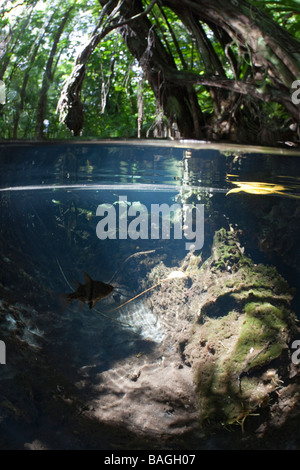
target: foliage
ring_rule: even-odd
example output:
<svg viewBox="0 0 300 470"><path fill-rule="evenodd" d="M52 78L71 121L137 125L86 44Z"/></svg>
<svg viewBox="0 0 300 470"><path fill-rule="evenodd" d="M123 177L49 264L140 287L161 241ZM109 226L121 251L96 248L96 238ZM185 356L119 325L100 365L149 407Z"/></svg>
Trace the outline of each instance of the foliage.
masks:
<svg viewBox="0 0 300 470"><path fill-rule="evenodd" d="M131 47L128 38L133 32L126 25L121 28L116 27L119 22L124 22L124 2L120 2L111 16L105 11L106 6L116 2L85 0L52 1L48 0L6 1L0 9L0 78L6 84L6 103L0 106L0 139L41 137L53 139L71 138L71 133L60 120L57 108L59 97L65 83L70 77L77 59L89 39L99 31L99 14L107 20L107 30L89 57L79 97L84 108L84 126L81 133L82 138L136 137L138 133L138 121L141 125L140 136L165 136L165 127L173 128L174 115L185 114L193 107L193 120L198 119L202 134L194 130L194 137L223 138L238 140L235 130L238 121L253 134L265 136L288 128L286 123L291 123L289 110L284 106L284 100L255 99L274 85L266 67L262 67L258 75L253 59L253 53L247 43L242 47L236 35L233 40L216 24L201 19L201 15L189 14L180 8L179 2L136 0L136 4L146 11L149 31L145 31L148 46L142 55ZM271 18L294 38L300 39L299 25L300 5L298 0L266 2L261 0L249 0L249 5ZM171 76L170 97L161 84L155 85L155 80L151 81L151 59L155 46L158 54L180 74L178 80L179 86L187 90L187 97L179 92L183 102L178 104ZM241 94L232 91L234 85L249 87ZM224 80L224 90L212 83L216 78ZM61 20L69 8L70 13L64 26ZM37 134L37 126L42 123L43 130L42 135ZM187 99L191 100L186 109L181 107ZM275 99L281 92L275 87ZM131 20L130 27L139 23ZM44 102L41 96L43 91L46 95ZM211 78L208 82L203 81L206 77ZM57 48L52 47L57 39ZM168 119L162 118L163 112Z"/></svg>
<svg viewBox="0 0 300 470"><path fill-rule="evenodd" d="M54 38L63 12L72 4L58 0L54 2L49 0L36 2L28 1L21 4L17 1L7 2L0 20L0 44L5 52L0 64L0 74L6 86L6 105L0 105L0 136L5 139L20 138L35 138L36 114L42 83L42 78L49 56ZM135 137L137 127L137 92L141 77L141 72L135 60L128 51L119 33L114 30L97 48L90 61L84 84L83 95L84 107L90 111L86 114L85 127L81 137ZM59 122L59 116L56 110L60 90L71 72L76 56L96 25L99 10L93 1L74 2L74 9L61 37L52 67L53 78L47 93L47 108L44 118L44 137L54 139L70 138L71 134L64 124ZM153 94L145 82L144 87L145 117L151 122L155 113ZM102 88L106 86L110 74L112 78L108 89L105 110L102 114L103 97L101 95ZM27 73L28 78L22 105L20 94ZM14 131L16 115L19 111L18 128ZM112 75L110 69L112 60L116 61ZM5 58L9 59L6 68Z"/></svg>
<svg viewBox="0 0 300 470"><path fill-rule="evenodd" d="M278 0L271 2L266 1L262 0L253 0L251 3L261 9L265 10L276 21L282 26L287 29L290 34L299 39L300 39L300 31L299 27L300 17L300 0L286 0L282 1Z"/></svg>

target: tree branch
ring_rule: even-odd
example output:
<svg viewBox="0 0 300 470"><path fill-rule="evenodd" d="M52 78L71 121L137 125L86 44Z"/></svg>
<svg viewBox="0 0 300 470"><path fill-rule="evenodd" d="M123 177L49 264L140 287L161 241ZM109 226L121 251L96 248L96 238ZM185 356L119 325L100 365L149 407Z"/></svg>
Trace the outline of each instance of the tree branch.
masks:
<svg viewBox="0 0 300 470"><path fill-rule="evenodd" d="M86 65L91 55L101 40L113 30L132 22L148 14L153 7L157 0L152 0L148 7L142 12L126 20L117 22L110 24L113 20L115 16L120 10L125 0L119 0L118 3L108 16L104 22L105 15L110 7L115 3L115 0L109 0L107 4L103 6L98 23L87 45L76 58L75 65L69 78L65 83L58 102L56 111L60 113L60 121L69 121L69 128L72 130L73 115L76 113L71 110L72 106L76 107L77 111L83 114L83 107L80 101L80 95L85 73ZM83 123L83 117L81 116L77 127ZM77 128L76 133L79 132Z"/></svg>
<svg viewBox="0 0 300 470"><path fill-rule="evenodd" d="M266 91L262 90L252 83L221 78L217 76L198 75L192 72L178 71L174 73L173 69L169 73L166 69L164 78L171 82L188 85L188 84L208 86L213 87L220 88L245 95L249 95L256 99L266 102L273 101L277 102L283 105L294 118L299 122L299 110L297 106L292 103L290 94L281 90L275 90L274 88L266 87Z"/></svg>

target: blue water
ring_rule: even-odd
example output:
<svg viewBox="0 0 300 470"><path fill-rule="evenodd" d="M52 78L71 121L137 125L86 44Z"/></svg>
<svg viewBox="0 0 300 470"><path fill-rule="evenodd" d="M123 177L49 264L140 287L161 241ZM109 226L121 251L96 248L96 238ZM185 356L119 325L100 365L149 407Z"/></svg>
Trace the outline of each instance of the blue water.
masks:
<svg viewBox="0 0 300 470"><path fill-rule="evenodd" d="M97 446L88 435L78 439L71 433L74 417L63 420L61 435L56 429L63 393L72 401L74 384L82 402L86 399L86 389L93 396L93 385L99 382L99 375L127 363L126 359L153 351L164 341L164 324L145 307L142 296L118 311L119 306L148 287L147 277L153 268L161 263L168 268L178 269L187 255L187 237L175 238L172 224L169 238L164 239L160 227L159 238L151 237L151 222L148 226L148 236L134 239L120 237L119 207L151 210L153 204L204 206L203 230L204 242L200 249L204 261L209 256L214 233L222 227L239 231L246 253L257 263L273 264L296 290L293 309L299 316L300 256L298 240L300 233L300 152L286 150L220 146L189 142L174 143L164 142L81 142L77 143L4 143L0 145L1 299L1 339L7 343L6 364L1 366L3 402L9 403L4 409L0 445L4 448L24 448L41 436L49 431L48 447L53 448L110 448L113 438L98 437ZM112 280L115 290L113 295L99 302L93 311L76 303L63 306L62 295L76 289L76 281L83 282L84 271L94 279L107 283ZM99 239L96 228L100 220L96 210L101 205L115 210L116 226L107 239ZM36 376L38 366L50 369L46 374L48 378L43 387ZM13 388L24 391L23 399L9 395ZM135 218L127 214L127 225ZM69 388L69 395L61 391ZM23 419L17 418L23 410Z"/></svg>

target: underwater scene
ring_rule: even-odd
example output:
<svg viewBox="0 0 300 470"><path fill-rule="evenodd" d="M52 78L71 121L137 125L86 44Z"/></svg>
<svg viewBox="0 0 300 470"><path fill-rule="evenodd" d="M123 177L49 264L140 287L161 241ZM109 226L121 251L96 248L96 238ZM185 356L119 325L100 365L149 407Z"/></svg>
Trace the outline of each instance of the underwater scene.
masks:
<svg viewBox="0 0 300 470"><path fill-rule="evenodd" d="M189 141L121 141L79 142L68 143L0 143L0 222L0 449L73 449L77 450L188 449L300 449L299 417L300 413L299 363L300 359L300 152L295 150L207 144Z"/></svg>

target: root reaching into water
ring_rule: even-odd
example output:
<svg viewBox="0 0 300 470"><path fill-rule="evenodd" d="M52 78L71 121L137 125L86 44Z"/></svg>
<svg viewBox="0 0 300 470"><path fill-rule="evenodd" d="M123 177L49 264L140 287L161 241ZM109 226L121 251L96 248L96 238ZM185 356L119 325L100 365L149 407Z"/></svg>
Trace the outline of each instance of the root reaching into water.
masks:
<svg viewBox="0 0 300 470"><path fill-rule="evenodd" d="M116 311L118 310L129 303L138 298L146 293L162 284L164 282L174 279L182 278L186 278L188 276L181 271L172 271L167 277L163 279L153 286L145 290L139 294L112 310L109 311L111 312Z"/></svg>

